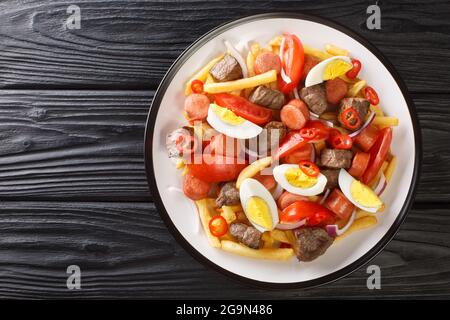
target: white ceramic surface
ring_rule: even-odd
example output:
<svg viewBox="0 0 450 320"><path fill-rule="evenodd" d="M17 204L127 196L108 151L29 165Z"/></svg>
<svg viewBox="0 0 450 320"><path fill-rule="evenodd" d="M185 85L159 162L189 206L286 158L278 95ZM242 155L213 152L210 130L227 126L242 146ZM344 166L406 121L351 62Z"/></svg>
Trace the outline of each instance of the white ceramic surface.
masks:
<svg viewBox="0 0 450 320"><path fill-rule="evenodd" d="M195 250L215 264L226 270L243 277L259 281L274 283L296 283L320 278L335 272L351 264L364 255L379 242L392 226L403 206L412 182L414 169L415 142L412 121L406 101L394 78L377 57L363 45L341 31L319 23L300 19L288 18L265 18L261 20L246 22L231 28L205 43L183 63L165 91L162 99L154 126L152 149L153 167L158 190L168 215L176 228ZM239 50L243 50L248 42L256 40L264 44L273 37L285 31L298 35L304 44L322 49L328 42L349 50L351 55L361 60L363 67L359 75L378 91L383 110L389 115L396 115L400 120L400 125L394 129L392 151L398 158L398 168L382 198L386 205L386 211L377 215L379 222L375 227L358 232L339 242L332 245L324 255L310 263L299 263L296 259L286 262L278 262L252 259L235 255L210 247L203 231L199 226L197 213L192 211L192 207L184 197L176 192L170 191L171 186L181 187L181 177L172 162L168 160L165 145L165 137L172 130L185 124L182 114L184 97L183 91L186 80L205 63L225 50L223 40L229 40Z"/></svg>

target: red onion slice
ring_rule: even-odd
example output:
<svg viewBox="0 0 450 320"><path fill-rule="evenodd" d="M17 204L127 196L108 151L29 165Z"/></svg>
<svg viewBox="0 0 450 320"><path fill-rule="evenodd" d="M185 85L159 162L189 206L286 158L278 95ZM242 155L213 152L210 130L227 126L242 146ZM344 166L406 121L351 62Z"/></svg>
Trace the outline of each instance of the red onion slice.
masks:
<svg viewBox="0 0 450 320"><path fill-rule="evenodd" d="M329 195L330 193L330 189L327 189L325 192L324 196L322 198L319 203L320 204L322 205L325 201Z"/></svg>
<svg viewBox="0 0 450 320"><path fill-rule="evenodd" d="M349 133L349 137L354 138L362 132L365 128L371 124L374 119L376 115L376 113L372 111L367 120L361 128L354 132L350 134Z"/></svg>
<svg viewBox="0 0 450 320"><path fill-rule="evenodd" d="M293 92L295 99L301 100L300 99L298 92L298 88L294 88L293 91Z"/></svg>
<svg viewBox="0 0 450 320"><path fill-rule="evenodd" d="M334 237L341 235L348 230L348 229L353 223L355 219L356 215L356 210L354 210L352 214L352 215L347 223L343 228L339 229L337 225L328 225L325 227L327 232L328 232L329 236Z"/></svg>
<svg viewBox="0 0 450 320"><path fill-rule="evenodd" d="M248 74L246 63L242 56L241 55L237 50L229 41L225 40L224 43L227 48L230 52L231 55L236 59L240 66L242 70L243 77L246 78L247 78Z"/></svg>
<svg viewBox="0 0 450 320"><path fill-rule="evenodd" d="M303 219L298 222L294 223L280 223L274 228L281 230L289 230L296 229L302 226L306 223L306 219Z"/></svg>
<svg viewBox="0 0 450 320"><path fill-rule="evenodd" d="M374 190L375 194L376 192L377 196L379 196L383 193L387 185L387 182L385 177L383 173L382 173L379 181L377 185Z"/></svg>

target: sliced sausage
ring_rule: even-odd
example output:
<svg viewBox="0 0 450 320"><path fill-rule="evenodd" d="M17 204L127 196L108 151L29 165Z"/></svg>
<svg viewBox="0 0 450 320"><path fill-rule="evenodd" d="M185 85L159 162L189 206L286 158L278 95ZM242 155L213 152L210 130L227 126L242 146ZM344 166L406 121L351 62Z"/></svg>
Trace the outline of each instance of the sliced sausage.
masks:
<svg viewBox="0 0 450 320"><path fill-rule="evenodd" d="M368 166L370 158L370 154L369 153L361 152L357 152L354 157L353 159L351 168L348 171L348 173L357 179L360 179L363 174Z"/></svg>
<svg viewBox="0 0 450 320"><path fill-rule="evenodd" d="M348 220L353 211L355 207L345 196L338 188L334 188L325 201L324 205L336 214L339 218L344 220L344 221Z"/></svg>
<svg viewBox="0 0 450 320"><path fill-rule="evenodd" d="M223 134L218 134L213 136L210 143L210 150L215 154L223 155L231 157L236 157L240 154L241 146L239 140L230 137Z"/></svg>
<svg viewBox="0 0 450 320"><path fill-rule="evenodd" d="M304 102L298 99L293 99L286 105L281 109L280 116L282 122L290 129L297 130L303 128L310 117L308 108Z"/></svg>
<svg viewBox="0 0 450 320"><path fill-rule="evenodd" d="M330 104L335 105L339 104L340 101L345 98L345 94L346 95L348 90L347 83L343 80L339 78L334 78L336 79L329 80L325 82L326 94L327 100Z"/></svg>
<svg viewBox="0 0 450 320"><path fill-rule="evenodd" d="M354 140L355 145L359 147L361 149L366 152L370 150L370 149L375 143L377 139L379 131L376 126L372 125L369 125L356 136Z"/></svg>
<svg viewBox="0 0 450 320"><path fill-rule="evenodd" d="M281 70L281 61L279 57L279 56L272 52L263 52L259 54L258 54L255 60L254 65L254 70L256 74L261 74L267 72L271 70L275 70L278 74Z"/></svg>
<svg viewBox="0 0 450 320"><path fill-rule="evenodd" d="M273 176L274 175L263 174L265 175L263 175L259 173L257 175L253 176L253 179L255 179L265 186L265 188L270 191L271 190L275 187L277 183Z"/></svg>
<svg viewBox="0 0 450 320"><path fill-rule="evenodd" d="M207 96L202 94L194 93L185 98L184 109L188 116L189 120L203 120L207 118L210 102Z"/></svg>
<svg viewBox="0 0 450 320"><path fill-rule="evenodd" d="M202 180L197 178L188 172L184 177L183 186L183 191L186 196L194 201L199 200L206 198L210 190L211 186L211 184Z"/></svg>

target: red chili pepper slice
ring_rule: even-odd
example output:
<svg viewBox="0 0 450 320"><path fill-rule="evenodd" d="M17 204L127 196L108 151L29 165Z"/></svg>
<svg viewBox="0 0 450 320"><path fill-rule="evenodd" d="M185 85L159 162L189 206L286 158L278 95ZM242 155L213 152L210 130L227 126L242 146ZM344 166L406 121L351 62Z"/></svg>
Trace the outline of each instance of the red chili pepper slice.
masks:
<svg viewBox="0 0 450 320"><path fill-rule="evenodd" d="M191 88L194 93L196 93L200 94L204 92L204 85L202 81L198 79L196 79L191 82Z"/></svg>
<svg viewBox="0 0 450 320"><path fill-rule="evenodd" d="M316 177L319 175L320 171L320 170L317 165L310 161L304 160L298 164L299 167L303 172L304 173L310 177Z"/></svg>
<svg viewBox="0 0 450 320"><path fill-rule="evenodd" d="M356 59L352 59L351 61L353 66L353 68L346 73L346 76L350 79L354 79L356 78L358 74L361 69L362 65L360 61Z"/></svg>
<svg viewBox="0 0 450 320"><path fill-rule="evenodd" d="M303 128L300 130L300 134L303 138L308 139L314 139L317 135L318 134L316 129L314 128Z"/></svg>
<svg viewBox="0 0 450 320"><path fill-rule="evenodd" d="M175 143L176 143L176 147L179 152L183 155L186 155L191 154L196 150L197 146L197 142L193 135L179 135Z"/></svg>
<svg viewBox="0 0 450 320"><path fill-rule="evenodd" d="M351 130L354 130L360 127L362 121L357 111L352 107L347 107L341 114L341 120L345 127Z"/></svg>
<svg viewBox="0 0 450 320"><path fill-rule="evenodd" d="M221 215L217 215L211 219L209 223L209 227L210 231L213 236L220 237L226 234L228 230L228 224L225 219Z"/></svg>
<svg viewBox="0 0 450 320"><path fill-rule="evenodd" d="M366 88L365 86L364 92L366 99L373 105L378 105L379 103L379 98L377 93L372 87L368 86Z"/></svg>
<svg viewBox="0 0 450 320"><path fill-rule="evenodd" d="M352 148L353 144L353 140L352 139L349 135L343 134L335 134L331 139L331 144L333 148L338 149L348 150Z"/></svg>

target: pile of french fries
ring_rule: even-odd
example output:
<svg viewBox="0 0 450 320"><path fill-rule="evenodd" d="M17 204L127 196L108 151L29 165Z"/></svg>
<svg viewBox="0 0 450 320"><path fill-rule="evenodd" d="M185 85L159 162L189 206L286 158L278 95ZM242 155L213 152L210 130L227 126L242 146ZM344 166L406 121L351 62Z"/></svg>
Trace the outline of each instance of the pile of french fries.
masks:
<svg viewBox="0 0 450 320"><path fill-rule="evenodd" d="M273 230L269 232L264 232L262 236L264 247L260 249L252 249L242 244L229 233L219 238L212 235L209 229L209 222L215 215L222 215L229 224L235 221L249 223L240 205L216 208L215 199L207 198L196 202L202 226L209 242L212 247L219 248L232 253L251 258L275 260L288 260L294 256L294 248L295 237L292 231ZM191 86L192 80L199 79L204 83L204 89L206 93L212 93L226 92L237 95L248 97L252 90L259 85L265 85L276 88L277 75L273 70L259 75L255 74L254 67L255 59L260 52L271 51L277 54L279 53L282 37L278 36L269 41L267 48L263 48L256 41L249 45L246 61L248 72L248 78L225 82L216 83L209 73L214 64L223 58L224 54L219 55L206 64L188 80L185 86L185 96L192 93ZM362 210L358 210L354 221L350 228L343 234L337 237L337 242L353 233L373 226L377 224L377 219L376 215ZM342 56L349 56L349 51L330 44L326 45L324 50L317 49L303 44L305 54L312 56L319 60L323 60L337 55ZM236 184L238 189L242 181L255 175L265 168L271 165L271 157L256 160L241 172ZM398 118L385 115L379 105L371 105L370 110L376 114L373 123L380 128L398 126L399 122ZM391 179L397 164L397 158L390 154L372 183L371 187L376 186L383 172L388 184ZM364 97L363 91L367 84L365 80L359 79L350 79L345 76L340 77L349 84L347 97ZM324 142L315 143L316 152L320 152L325 146ZM326 120L330 120L337 115L324 113L321 117ZM187 170L183 162L177 163L177 168ZM289 244L287 248L282 244ZM318 200L316 196L312 201Z"/></svg>

